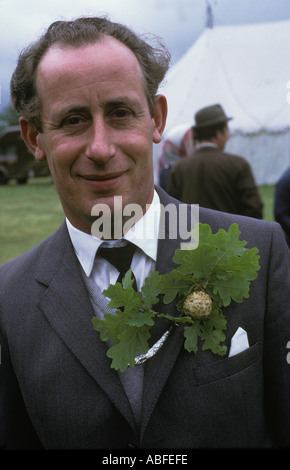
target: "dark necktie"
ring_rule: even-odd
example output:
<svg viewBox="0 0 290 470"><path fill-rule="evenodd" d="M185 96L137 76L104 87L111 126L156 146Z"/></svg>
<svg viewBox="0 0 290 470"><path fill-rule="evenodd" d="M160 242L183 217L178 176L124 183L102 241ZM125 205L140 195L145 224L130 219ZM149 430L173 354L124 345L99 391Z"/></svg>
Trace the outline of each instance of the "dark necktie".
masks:
<svg viewBox="0 0 290 470"><path fill-rule="evenodd" d="M135 246L130 243L126 245L119 247L112 247L114 248L100 246L97 254L101 256L112 264L120 273L118 277L117 282L121 283L126 273L130 268L133 256L135 251ZM133 284L134 289L137 290L137 286L135 277L132 271L132 276L134 281Z"/></svg>

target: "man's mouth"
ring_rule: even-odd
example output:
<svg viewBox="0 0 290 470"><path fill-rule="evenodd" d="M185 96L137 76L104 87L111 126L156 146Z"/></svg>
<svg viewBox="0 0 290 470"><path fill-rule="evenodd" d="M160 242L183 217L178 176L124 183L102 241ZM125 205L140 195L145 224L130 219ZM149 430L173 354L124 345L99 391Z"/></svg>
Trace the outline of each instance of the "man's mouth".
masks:
<svg viewBox="0 0 290 470"><path fill-rule="evenodd" d="M89 185L90 185L97 189L109 189L118 183L121 178L124 174L125 172L123 171L121 172L116 172L100 174L81 174L80 177L83 180Z"/></svg>
<svg viewBox="0 0 290 470"><path fill-rule="evenodd" d="M93 181L104 181L114 179L119 177L122 176L123 172L113 172L115 173L97 174L87 174L81 175L82 178Z"/></svg>

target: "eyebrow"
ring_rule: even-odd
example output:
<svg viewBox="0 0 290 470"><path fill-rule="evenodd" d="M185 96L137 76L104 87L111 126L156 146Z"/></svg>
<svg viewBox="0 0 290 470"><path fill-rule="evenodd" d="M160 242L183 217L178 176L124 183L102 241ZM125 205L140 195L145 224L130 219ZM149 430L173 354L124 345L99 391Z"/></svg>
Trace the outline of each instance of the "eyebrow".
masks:
<svg viewBox="0 0 290 470"><path fill-rule="evenodd" d="M61 119L67 115L73 113L87 112L87 108L84 106L68 106L57 110L53 111L51 116L53 120L54 119L58 119L57 120Z"/></svg>
<svg viewBox="0 0 290 470"><path fill-rule="evenodd" d="M53 120L54 119L58 120L63 118L69 114L74 113L81 113L79 112L85 113L83 112L88 113L88 108L87 106L69 105L62 108L54 111L51 116ZM127 96L122 96L114 98L111 100L104 104L109 107L120 106L128 105L135 108L138 106L138 101L131 98Z"/></svg>
<svg viewBox="0 0 290 470"><path fill-rule="evenodd" d="M112 105L118 106L119 105L130 104L128 105L134 106L137 104L137 100L135 100L127 96L123 96L125 97L119 97L110 101L109 104Z"/></svg>

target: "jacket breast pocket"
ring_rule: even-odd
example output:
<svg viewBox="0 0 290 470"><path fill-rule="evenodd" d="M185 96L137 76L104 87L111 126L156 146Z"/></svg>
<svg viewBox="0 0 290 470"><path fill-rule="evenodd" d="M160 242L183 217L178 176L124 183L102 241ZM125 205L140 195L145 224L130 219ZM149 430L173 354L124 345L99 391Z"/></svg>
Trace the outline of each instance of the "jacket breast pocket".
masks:
<svg viewBox="0 0 290 470"><path fill-rule="evenodd" d="M208 384L234 375L246 370L248 368L252 367L256 363L261 360L261 343L256 343L256 344L248 348L244 351L234 356L225 358L217 361L213 363L203 366L198 367L193 369L194 375L194 379L197 386Z"/></svg>

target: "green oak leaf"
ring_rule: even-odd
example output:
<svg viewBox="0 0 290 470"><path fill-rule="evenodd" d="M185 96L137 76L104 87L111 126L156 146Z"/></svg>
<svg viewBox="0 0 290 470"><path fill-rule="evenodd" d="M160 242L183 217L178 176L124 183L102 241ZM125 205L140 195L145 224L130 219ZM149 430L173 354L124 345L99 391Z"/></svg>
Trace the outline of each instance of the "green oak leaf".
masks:
<svg viewBox="0 0 290 470"><path fill-rule="evenodd" d="M201 338L204 342L202 348L204 350L210 350L215 354L221 355L221 356L225 355L227 351L227 347L224 345L219 344L225 340L225 335L222 331L209 328L206 326L206 322L204 322L204 326L201 333Z"/></svg>
<svg viewBox="0 0 290 470"><path fill-rule="evenodd" d="M128 314L117 309L115 314L105 313L103 321L97 318L98 317L93 317L92 322L93 320L93 325L94 329L100 333L100 337L102 341L106 341L110 338L114 344L119 342L119 335L123 332L127 325L128 319L130 318Z"/></svg>
<svg viewBox="0 0 290 470"><path fill-rule="evenodd" d="M260 268L259 261L260 256L257 256L258 251L256 247L251 249L247 249L239 258L235 257L230 257L228 260L228 269L236 270L237 271L242 272L245 277L250 281L254 280L257 276L257 272Z"/></svg>
<svg viewBox="0 0 290 470"><path fill-rule="evenodd" d="M223 303L224 308L230 304L232 300L233 300L239 303L243 302L243 298L249 298L249 282L242 273L238 272L230 272L226 279L216 279L211 282L210 285L214 294L218 294Z"/></svg>
<svg viewBox="0 0 290 470"><path fill-rule="evenodd" d="M130 289L132 287L133 289L133 284L134 280L132 275L132 271L130 268L126 273L122 281L122 285L123 289Z"/></svg>
<svg viewBox="0 0 290 470"><path fill-rule="evenodd" d="M129 275L130 274L126 273L127 278L124 280L124 284L118 283L114 285L110 285L107 289L102 292L107 297L111 299L109 303L109 308L113 309L118 308L125 307L129 309L138 311L142 303L142 293L135 291L133 287L131 287L131 283L129 280Z"/></svg>
<svg viewBox="0 0 290 470"><path fill-rule="evenodd" d="M207 322L208 327L214 329L222 331L222 330L226 330L227 322L227 321L222 311L214 301L213 303L212 311L211 313L206 320Z"/></svg>
<svg viewBox="0 0 290 470"><path fill-rule="evenodd" d="M159 296L161 292L161 287L160 289L162 279L162 275L161 277L158 272L154 271L151 271L149 275L145 280L144 284L141 290L144 296L143 300L144 308L146 309L150 309L151 305L152 305L156 304L159 300Z"/></svg>
<svg viewBox="0 0 290 470"><path fill-rule="evenodd" d="M136 313L127 321L128 326L134 326L141 327L145 325L152 326L154 325L154 321L152 317L153 315L148 312L142 312L140 311ZM155 316L155 311L154 314Z"/></svg>
<svg viewBox="0 0 290 470"><path fill-rule="evenodd" d="M108 334L106 324L105 322L96 317L93 317L92 320L93 328L100 333L100 339L103 341L107 341L109 337Z"/></svg>
<svg viewBox="0 0 290 470"><path fill-rule="evenodd" d="M184 347L187 351L191 353L191 352L196 353L198 348L198 340L200 335L199 326L197 322L196 324L189 326L185 326L184 331L185 342L184 343Z"/></svg>
<svg viewBox="0 0 290 470"><path fill-rule="evenodd" d="M210 349L215 353L220 355L224 355L227 349L226 346L219 344L225 340L225 336L223 332L226 328L227 322L221 310L214 304L212 312L206 320L200 320L192 321L192 325L184 327L184 332L185 342L184 347L189 352L197 352L198 346L198 340L199 338L204 341L203 350Z"/></svg>
<svg viewBox="0 0 290 470"><path fill-rule="evenodd" d="M224 253L228 257L234 255L238 256L242 255L245 250L246 241L241 241L239 238L241 232L240 231L237 224L233 223L229 228L227 233L224 229L219 229L217 233L213 235L213 242L217 249Z"/></svg>
<svg viewBox="0 0 290 470"><path fill-rule="evenodd" d="M192 239L196 241L199 241L198 246L202 244L205 245L210 244L208 245L212 244L212 231L211 227L207 224L205 224L197 223L191 231L190 234ZM184 250L191 250L191 251L197 247L190 242L188 243L183 243L182 248Z"/></svg>
<svg viewBox="0 0 290 470"><path fill-rule="evenodd" d="M165 318L177 324L180 323L195 323L195 320L188 316L175 316L168 314L159 313L158 316L158 317Z"/></svg>
<svg viewBox="0 0 290 470"><path fill-rule="evenodd" d="M138 351L139 352L144 355L148 350L148 340L150 337L149 327L145 326L139 327L135 326L135 327L126 328L119 336L119 342L110 348L107 352L107 356L112 359L111 368L118 370L119 369L122 373L128 366L133 367L135 363L135 357Z"/></svg>
<svg viewBox="0 0 290 470"><path fill-rule="evenodd" d="M176 270L175 270L171 272L171 275L167 274L163 275L160 285L161 293L164 294L163 301L164 304L168 304L174 300L177 295L186 295L190 290L192 286L192 279L191 275L185 276L181 274Z"/></svg>
<svg viewBox="0 0 290 470"><path fill-rule="evenodd" d="M200 278L207 278L211 272L214 266L217 262L219 258L219 254L217 252L215 247L209 244L205 245L200 245L194 250L176 250L173 259L174 262L179 265L176 270L180 271L183 275L190 274L194 274L195 277Z"/></svg>

